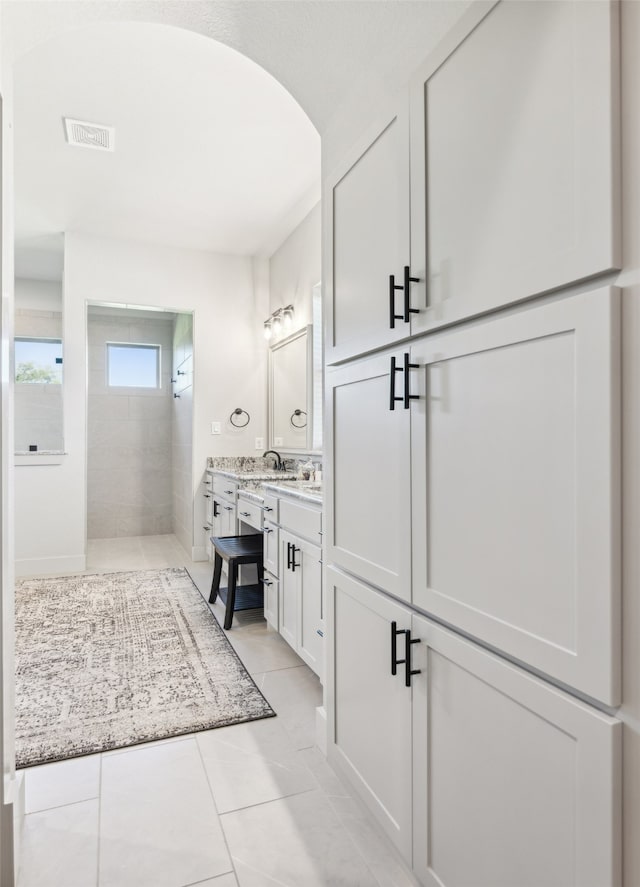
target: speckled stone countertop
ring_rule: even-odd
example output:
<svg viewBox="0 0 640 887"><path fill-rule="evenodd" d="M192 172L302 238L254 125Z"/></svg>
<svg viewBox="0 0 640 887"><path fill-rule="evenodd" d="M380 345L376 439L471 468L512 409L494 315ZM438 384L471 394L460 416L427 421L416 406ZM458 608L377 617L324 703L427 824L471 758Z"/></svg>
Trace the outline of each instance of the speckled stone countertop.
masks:
<svg viewBox="0 0 640 887"><path fill-rule="evenodd" d="M249 482L285 480L295 480L297 475L291 472L267 470L267 469L246 471L236 471L224 469L212 469L213 473L241 482L247 481Z"/></svg>
<svg viewBox="0 0 640 887"><path fill-rule="evenodd" d="M267 493L276 494L280 496L284 495L318 505L322 505L323 501L323 495L322 486L309 481L300 481L296 480L279 484L271 481L262 483L263 490Z"/></svg>
<svg viewBox="0 0 640 887"><path fill-rule="evenodd" d="M261 505L264 503L264 493L261 482L252 482L244 482L238 491L238 496Z"/></svg>

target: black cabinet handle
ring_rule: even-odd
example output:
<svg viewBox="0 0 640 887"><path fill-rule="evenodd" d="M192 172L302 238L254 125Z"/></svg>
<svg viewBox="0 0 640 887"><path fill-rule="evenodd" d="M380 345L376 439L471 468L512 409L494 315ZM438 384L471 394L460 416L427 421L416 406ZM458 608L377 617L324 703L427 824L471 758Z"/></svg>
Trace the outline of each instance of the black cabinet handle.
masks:
<svg viewBox="0 0 640 887"><path fill-rule="evenodd" d="M232 506L224 506L225 510L232 511L234 510Z"/></svg>
<svg viewBox="0 0 640 887"><path fill-rule="evenodd" d="M420 669L411 669L411 645L420 643L420 638L411 639L411 630L405 630L405 660L403 660L405 665L405 687L411 687L411 677L421 673Z"/></svg>
<svg viewBox="0 0 640 887"><path fill-rule="evenodd" d="M219 516L219 507L218 502L214 500L213 505L213 517L215 517Z"/></svg>
<svg viewBox="0 0 640 887"><path fill-rule="evenodd" d="M391 274L389 278L389 321L391 330L395 328L395 319L404 320L404 314L395 314L395 290L403 290L403 285L395 285L395 275Z"/></svg>
<svg viewBox="0 0 640 887"><path fill-rule="evenodd" d="M265 527L263 531L264 531L265 534L268 534L274 531L271 528Z"/></svg>
<svg viewBox="0 0 640 887"><path fill-rule="evenodd" d="M251 516L250 513L251 512L246 512L242 511L240 512L241 516L245 516L247 517Z"/></svg>
<svg viewBox="0 0 640 887"><path fill-rule="evenodd" d="M404 266L404 280L403 284L404 294L404 322L407 323L410 321L410 314L415 314L419 313L419 309L414 309L410 307L410 282L419 282L420 278L410 277L410 266Z"/></svg>
<svg viewBox="0 0 640 887"><path fill-rule="evenodd" d="M287 541L287 569L291 569L291 543Z"/></svg>
<svg viewBox="0 0 640 887"><path fill-rule="evenodd" d="M296 564L295 560L296 552L301 550L292 543L291 570L295 573L296 567L300 567L300 564Z"/></svg>
<svg viewBox="0 0 640 887"><path fill-rule="evenodd" d="M406 638L407 630L405 629L397 629L397 622L392 620L391 625L391 673L393 676L397 675L397 665L405 663L405 659L397 659L397 636L404 634Z"/></svg>
<svg viewBox="0 0 640 887"><path fill-rule="evenodd" d="M204 496L204 498L210 498L210 495L207 493L203 494Z"/></svg>
<svg viewBox="0 0 640 887"><path fill-rule="evenodd" d="M225 490L224 492L228 495L234 495L234 490Z"/></svg>
<svg viewBox="0 0 640 887"><path fill-rule="evenodd" d="M264 511L269 512L273 511L273 509L272 507L264 506Z"/></svg>
<svg viewBox="0 0 640 887"><path fill-rule="evenodd" d="M403 367L398 367L396 364L396 356L391 356L390 379L390 399L389 410L395 410L395 402L404 402L404 397L398 397L395 393L395 374L398 372L403 372Z"/></svg>
<svg viewBox="0 0 640 887"><path fill-rule="evenodd" d="M260 581L266 586L270 586L274 583L272 581L268 579L263 577Z"/></svg>
<svg viewBox="0 0 640 887"><path fill-rule="evenodd" d="M404 365L403 369L404 373L404 409L410 409L410 401L419 399L419 395L410 395L410 377L409 370L419 368L419 364L410 363L410 354L405 352L404 355Z"/></svg>

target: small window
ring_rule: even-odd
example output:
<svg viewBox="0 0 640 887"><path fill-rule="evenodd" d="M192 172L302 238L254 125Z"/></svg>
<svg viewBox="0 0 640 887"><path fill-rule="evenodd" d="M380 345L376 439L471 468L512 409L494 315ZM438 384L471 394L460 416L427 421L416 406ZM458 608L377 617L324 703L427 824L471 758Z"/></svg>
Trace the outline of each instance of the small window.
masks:
<svg viewBox="0 0 640 887"><path fill-rule="evenodd" d="M160 345L121 344L107 343L107 378L109 387L160 388Z"/></svg>
<svg viewBox="0 0 640 887"><path fill-rule="evenodd" d="M62 343L60 339L16 337L14 343L15 365L15 383L62 384Z"/></svg>

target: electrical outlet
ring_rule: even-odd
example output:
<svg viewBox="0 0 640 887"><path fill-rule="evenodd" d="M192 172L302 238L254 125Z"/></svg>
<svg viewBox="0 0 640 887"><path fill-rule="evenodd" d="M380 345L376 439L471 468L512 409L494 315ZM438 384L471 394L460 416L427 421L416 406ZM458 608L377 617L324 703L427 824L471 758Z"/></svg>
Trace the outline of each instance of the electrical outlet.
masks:
<svg viewBox="0 0 640 887"><path fill-rule="evenodd" d="M258 450L264 450L264 438L262 437L256 437L255 440L255 449Z"/></svg>
<svg viewBox="0 0 640 887"><path fill-rule="evenodd" d="M219 421L215 421L211 423L211 434L213 435L217 435L221 434L221 424Z"/></svg>
<svg viewBox="0 0 640 887"><path fill-rule="evenodd" d="M274 447L283 446L283 438L281 437L275 437L274 440Z"/></svg>

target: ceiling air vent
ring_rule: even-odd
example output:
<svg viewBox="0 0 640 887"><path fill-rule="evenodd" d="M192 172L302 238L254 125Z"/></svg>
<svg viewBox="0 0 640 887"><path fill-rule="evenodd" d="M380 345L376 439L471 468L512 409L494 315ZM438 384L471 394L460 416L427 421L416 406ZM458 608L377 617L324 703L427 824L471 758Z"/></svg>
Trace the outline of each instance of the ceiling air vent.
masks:
<svg viewBox="0 0 640 887"><path fill-rule="evenodd" d="M106 126L99 124L67 118L63 118L64 120L67 141L70 145L107 151L114 151L114 139L115 131L113 127Z"/></svg>

